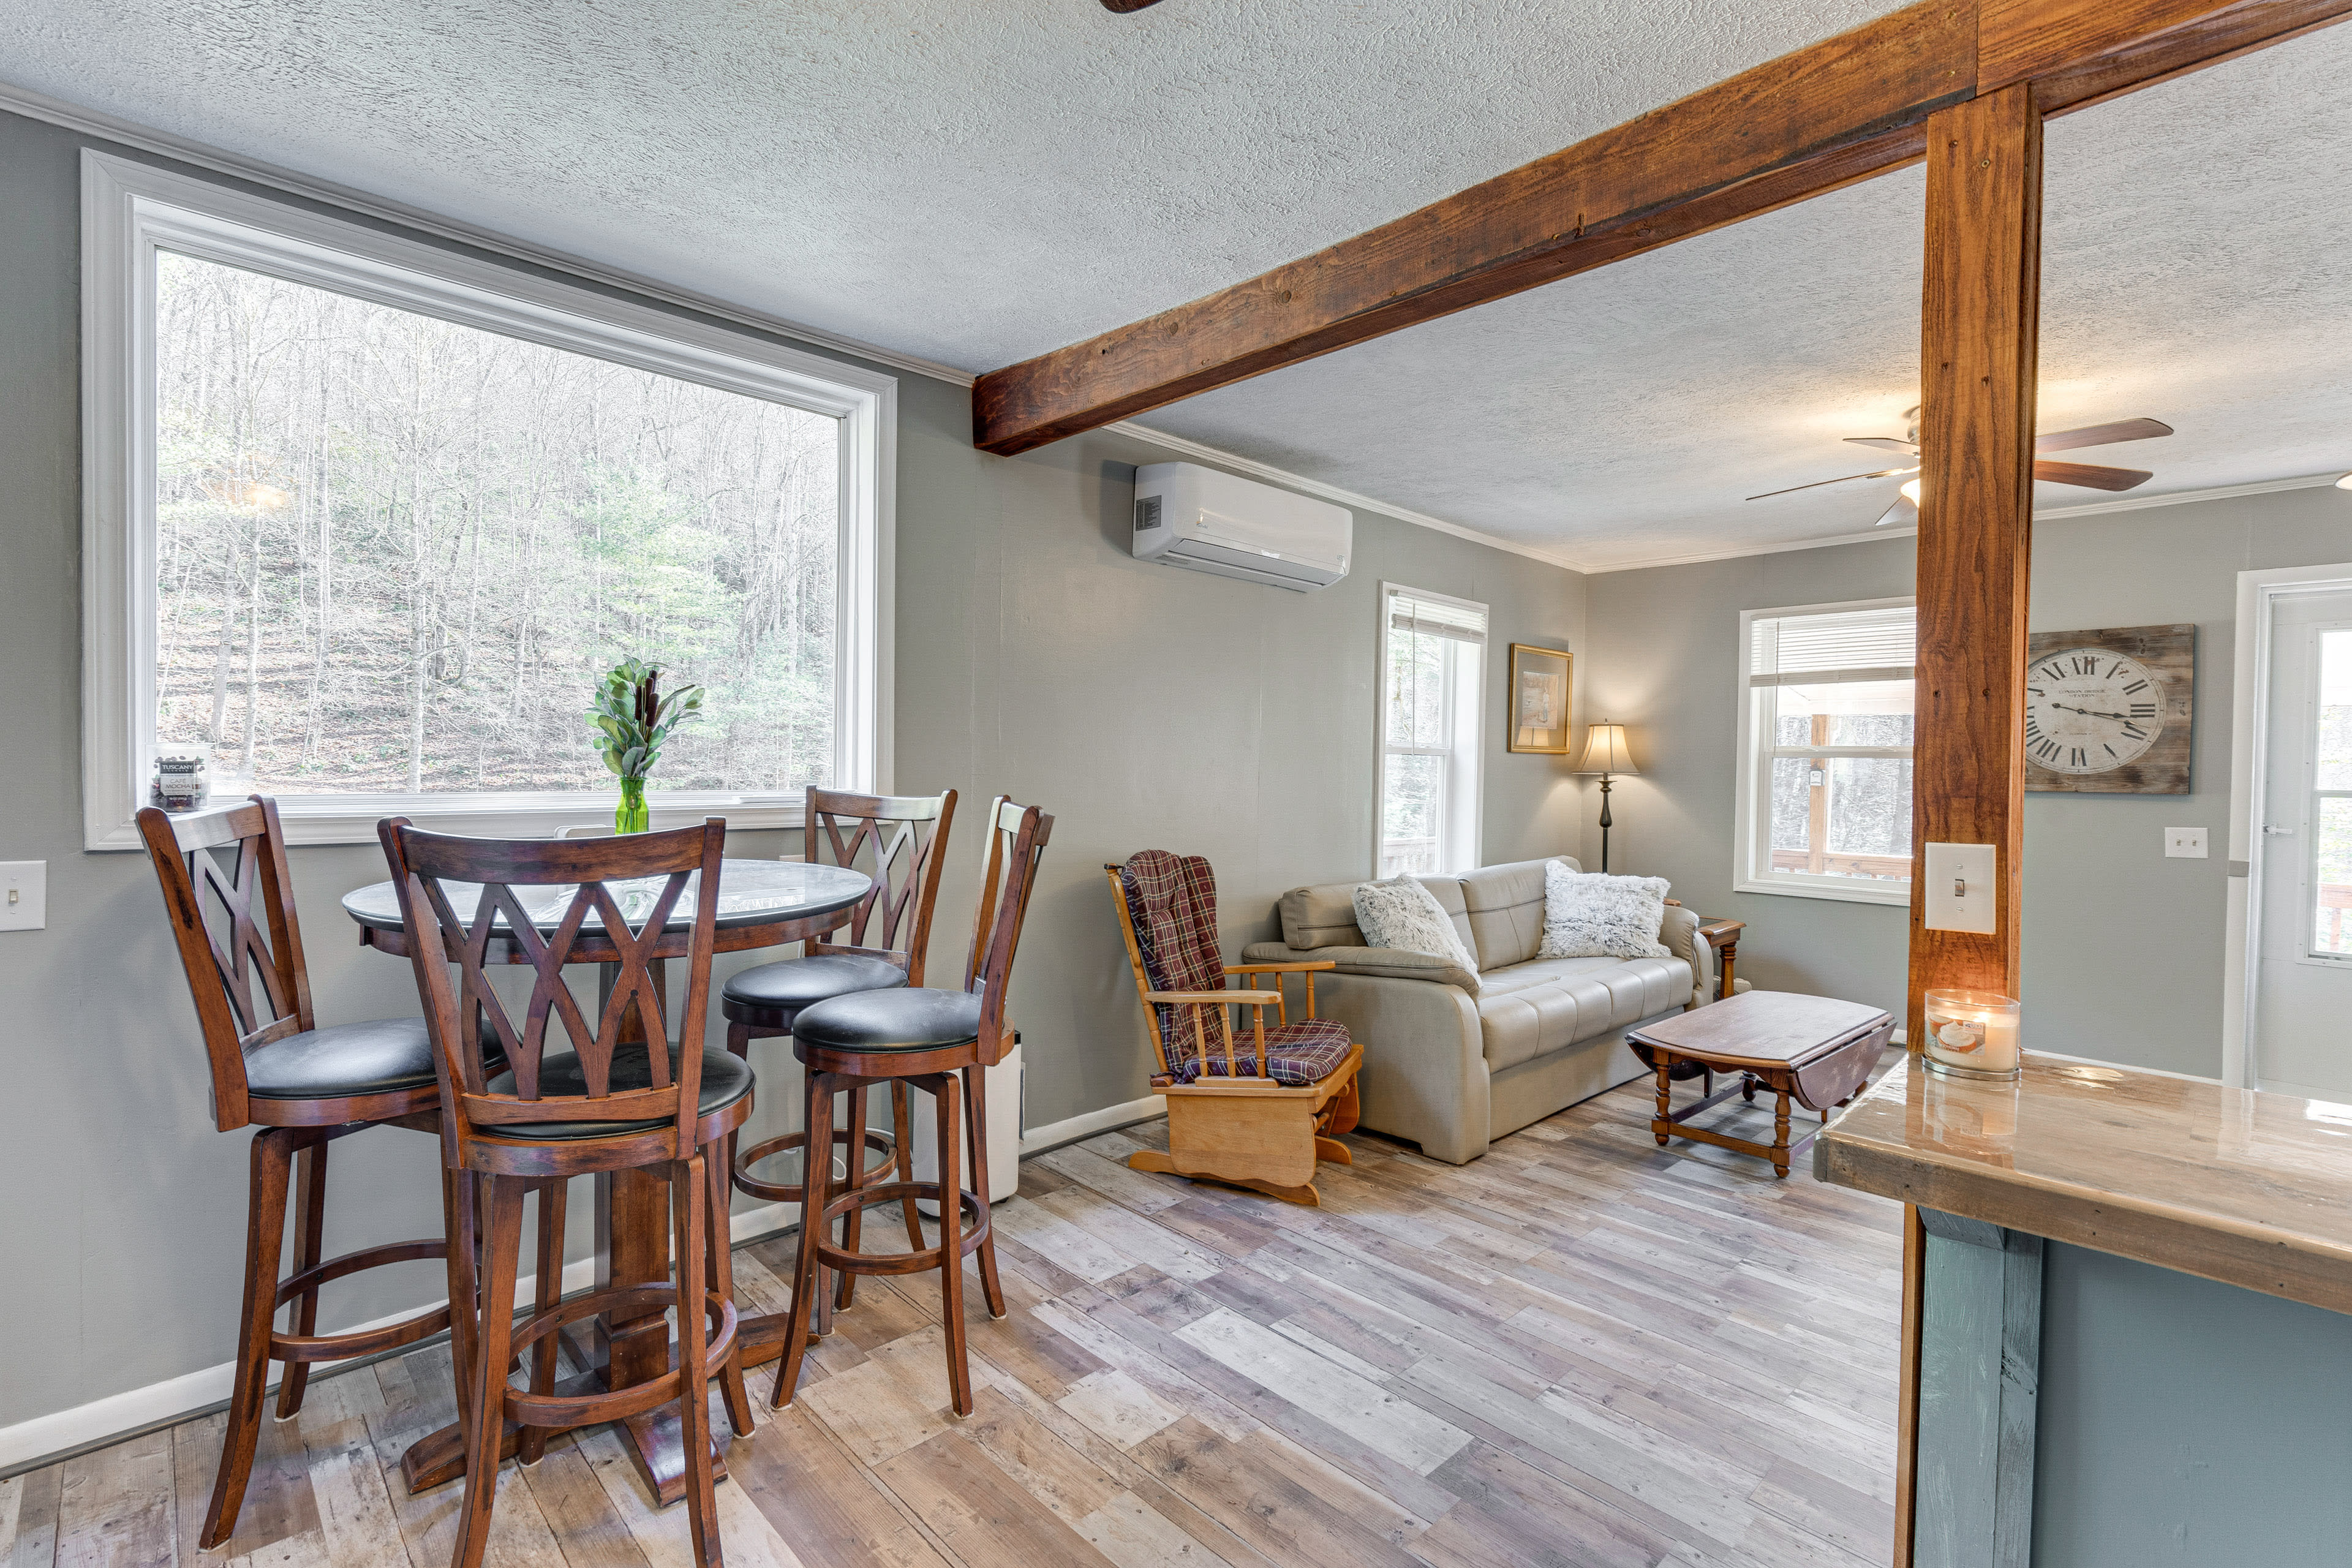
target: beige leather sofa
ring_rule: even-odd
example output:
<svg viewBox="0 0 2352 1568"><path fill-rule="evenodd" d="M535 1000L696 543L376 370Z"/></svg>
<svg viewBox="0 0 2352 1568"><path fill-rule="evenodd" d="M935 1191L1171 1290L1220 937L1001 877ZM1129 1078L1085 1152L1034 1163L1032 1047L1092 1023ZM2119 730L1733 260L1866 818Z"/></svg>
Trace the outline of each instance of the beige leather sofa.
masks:
<svg viewBox="0 0 2352 1568"><path fill-rule="evenodd" d="M1244 962L1334 960L1337 970L1317 976L1318 1012L1346 1024L1366 1053L1360 1084L1363 1127L1417 1142L1431 1157L1460 1164L1484 1154L1490 1142L1644 1072L1622 1040L1625 1031L1713 997L1714 968L1710 946L1696 937L1697 916L1685 908L1668 906L1658 938L1673 957L1538 959L1544 911L1544 859L1486 868L1461 877L1422 877L1479 963L1475 976L1439 957L1366 946L1354 919L1352 881L1294 889L1276 906L1283 942L1248 944Z"/></svg>

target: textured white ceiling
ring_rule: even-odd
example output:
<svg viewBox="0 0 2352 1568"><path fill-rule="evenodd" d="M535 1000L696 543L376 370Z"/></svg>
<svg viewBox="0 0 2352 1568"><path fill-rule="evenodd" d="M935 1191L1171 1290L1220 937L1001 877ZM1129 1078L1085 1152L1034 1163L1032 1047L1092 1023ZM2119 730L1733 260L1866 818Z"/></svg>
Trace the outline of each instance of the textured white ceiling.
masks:
<svg viewBox="0 0 2352 1568"><path fill-rule="evenodd" d="M1886 0L1174 0L1125 17L1087 0L670 0L650 5L429 0L14 0L0 77L75 103L798 321L978 372L1019 360L1250 277L1894 6Z"/></svg>
<svg viewBox="0 0 2352 1568"><path fill-rule="evenodd" d="M1149 424L1597 566L1677 558L1866 531L1893 496L1894 479L1748 502L1747 495L1892 464L1839 437L1904 432L1902 411L1917 401L1917 320L1925 174L1916 168L1148 415ZM2352 160L2352 27L2336 28L2056 121L2047 127L2041 425L2046 430L2147 415L2176 426L2174 437L2066 453L2067 459L2156 470L2136 497L2352 468L2352 206L2339 188ZM2112 499L2087 489L2039 485L2037 506L2062 507Z"/></svg>
<svg viewBox="0 0 2352 1568"><path fill-rule="evenodd" d="M1892 6L1888 0L1172 0L1124 18L1088 0L762 0L622 7L566 0L527 5L367 0L16 0L0 79L83 106L893 350L979 371L1041 352L1253 275ZM1914 171L1150 415L1147 422L1409 508L1597 564L1852 532L1876 516L1884 486L1743 504L1746 493L1853 470L1836 437L1898 428L1915 393L1920 178ZM2044 426L2148 414L2181 428L2172 440L2076 455L2158 468L2147 492L2351 467L2352 227L2332 189L2352 160L2352 109L2333 89L2352 67L2352 28L2275 49L2052 125Z"/></svg>

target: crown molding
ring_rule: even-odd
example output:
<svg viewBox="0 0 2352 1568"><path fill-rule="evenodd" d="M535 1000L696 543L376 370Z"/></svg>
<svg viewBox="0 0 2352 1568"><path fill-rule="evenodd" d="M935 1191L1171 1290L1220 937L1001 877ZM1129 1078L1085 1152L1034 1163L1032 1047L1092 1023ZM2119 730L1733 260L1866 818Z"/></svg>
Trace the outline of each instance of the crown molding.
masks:
<svg viewBox="0 0 2352 1568"><path fill-rule="evenodd" d="M1099 427L1116 432L1345 505L1370 510L1397 520L1582 574L1595 570L1567 556L1395 505L1211 446L1130 421L1118 421Z"/></svg>
<svg viewBox="0 0 2352 1568"><path fill-rule="evenodd" d="M2326 473L2200 489L2036 510L2033 516L2036 522L2064 520L2213 500L2334 486L2343 474L2332 469ZM1915 536L1918 531L1915 525L1618 563L1580 566L1576 569L1593 575L1724 560Z"/></svg>
<svg viewBox="0 0 2352 1568"><path fill-rule="evenodd" d="M2332 486L2343 476L2338 469L2327 473L2084 503L2060 508L2036 509L2035 521L2067 519L2204 501Z"/></svg>
<svg viewBox="0 0 2352 1568"><path fill-rule="evenodd" d="M1745 546L1616 563L1591 565L1580 569L1593 575L1696 563L1910 537L1916 535L1916 525L1879 529L1795 541Z"/></svg>
<svg viewBox="0 0 2352 1568"><path fill-rule="evenodd" d="M977 379L972 373L667 284L643 275L513 237L326 180L224 151L0 80L1 110L297 196L756 330L964 387Z"/></svg>

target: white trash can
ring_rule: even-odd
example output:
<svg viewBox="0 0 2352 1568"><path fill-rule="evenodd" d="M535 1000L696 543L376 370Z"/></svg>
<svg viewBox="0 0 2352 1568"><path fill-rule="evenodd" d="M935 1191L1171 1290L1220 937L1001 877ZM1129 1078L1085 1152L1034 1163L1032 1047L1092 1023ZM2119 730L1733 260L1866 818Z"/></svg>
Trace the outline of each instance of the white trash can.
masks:
<svg viewBox="0 0 2352 1568"><path fill-rule="evenodd" d="M1016 1044L999 1063L986 1070L985 1091L989 1119L988 1153L992 1190L988 1200L993 1205L1012 1198L1018 1188L1022 1113L1023 1048ZM935 1181L939 1171L935 1106L931 1095L916 1090L911 1107L912 1136L917 1180ZM936 1206L926 1200L919 1205L925 1214L936 1217ZM886 1107L881 1126L888 1125ZM969 1169L965 1170L965 1185L970 1186ZM969 1151L963 1163L969 1167Z"/></svg>

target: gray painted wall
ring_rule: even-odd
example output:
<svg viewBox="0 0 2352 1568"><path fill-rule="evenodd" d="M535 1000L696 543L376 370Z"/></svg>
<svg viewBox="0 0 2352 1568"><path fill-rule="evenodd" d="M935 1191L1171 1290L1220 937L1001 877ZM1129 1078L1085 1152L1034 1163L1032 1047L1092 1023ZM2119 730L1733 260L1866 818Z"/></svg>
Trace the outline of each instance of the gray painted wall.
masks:
<svg viewBox="0 0 2352 1568"><path fill-rule="evenodd" d="M2191 795L2131 796L2035 793L2027 797L2022 984L2027 1044L2036 1048L2211 1077L2221 1070L2226 859L2236 573L2352 560L2352 496L2324 487L2036 523L2030 626L2033 631L2196 622L2200 639ZM1612 869L1668 876L1685 902L1746 919L1738 972L1759 986L1836 994L1899 1009L1906 968L1906 910L1787 896L1732 893L1738 616L1742 610L1905 595L1913 587L1913 547L1906 538L1598 576L1590 579L1591 672L1583 694L1589 716L1629 722L1643 777L1617 784ZM2206 826L2210 859L2164 859L2162 828Z"/></svg>
<svg viewBox="0 0 2352 1568"><path fill-rule="evenodd" d="M1591 670L1583 696L1587 718L1627 722L1641 777L1614 784L1611 870L1667 877L1679 899L1708 914L1747 920L1738 956L1738 973L1759 987L1841 996L1901 1011L1906 963L1906 915L1900 908L1808 898L1732 892L1738 711L1738 636L1740 611L1906 595L1913 590L1912 542L1906 538L1593 576L1590 581ZM1587 864L1598 868L1599 831L1587 823Z"/></svg>
<svg viewBox="0 0 2352 1568"><path fill-rule="evenodd" d="M2352 561L2352 494L2327 487L2129 511L2038 525L2030 626L2037 631L2195 622L2200 640L2190 795L2125 796L2037 793L2028 796L2023 981L2028 1045L2207 1077L2221 1073L2236 588L2238 572ZM2163 858L2162 830L2178 825L2208 828L2209 859Z"/></svg>
<svg viewBox="0 0 2352 1568"><path fill-rule="evenodd" d="M1122 539L1132 465L1177 456L1129 437L1094 435L1013 460L974 452L965 389L902 374L898 503L896 787L911 792L955 786L973 810L1002 790L1058 816L1024 946L1013 1005L1027 1040L1029 1123L1039 1125L1144 1094L1147 1061L1099 864L1154 845L1209 855L1219 870L1231 942L1270 932L1273 899L1296 883L1361 876L1370 867L1377 585L1384 578L1490 602L1495 637L1583 650L1583 580L1568 571L1359 510L1355 572L1342 585L1307 596L1132 562ZM0 429L0 733L10 737L0 858L48 861L47 929L0 935L0 1427L217 1364L231 1354L242 1236L247 1140L212 1131L193 1015L144 857L81 851L79 768L78 134L0 114L0 380L10 391ZM355 947L334 906L341 893L383 875L373 848L298 848L293 866L320 1019L331 1023L415 1009L406 966ZM336 1146L330 1249L434 1232L439 1222L430 1142L383 1131ZM1570 848L1580 791L1559 759L1505 756L1498 733L1505 678L1498 658L1490 671L1484 857L1493 862ZM347 1323L440 1294L435 1268L412 1264L401 1278L330 1288L325 1321ZM954 973L968 936L977 843L968 826L953 846L933 957L936 973ZM793 1085L773 1073L757 1123L782 1129ZM745 834L730 853L775 854L782 835Z"/></svg>
<svg viewBox="0 0 2352 1568"><path fill-rule="evenodd" d="M2045 1247L2033 1516L2033 1562L2075 1568L2315 1568L2352 1563L2352 1436L2341 1415L2352 1395L2352 1317L2053 1241Z"/></svg>

